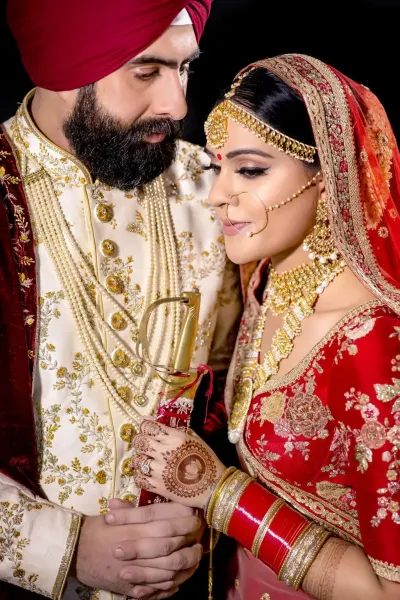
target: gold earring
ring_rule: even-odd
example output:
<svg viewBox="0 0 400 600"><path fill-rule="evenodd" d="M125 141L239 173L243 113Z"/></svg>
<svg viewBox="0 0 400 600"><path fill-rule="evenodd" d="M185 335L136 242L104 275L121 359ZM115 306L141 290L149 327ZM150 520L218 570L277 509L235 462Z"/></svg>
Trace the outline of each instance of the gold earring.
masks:
<svg viewBox="0 0 400 600"><path fill-rule="evenodd" d="M309 259L324 264L331 261L336 261L339 257L339 253L336 247L335 242L330 229L328 207L326 200L321 198L318 203L316 217L316 221L313 230L305 239L303 243L303 250L308 253Z"/></svg>

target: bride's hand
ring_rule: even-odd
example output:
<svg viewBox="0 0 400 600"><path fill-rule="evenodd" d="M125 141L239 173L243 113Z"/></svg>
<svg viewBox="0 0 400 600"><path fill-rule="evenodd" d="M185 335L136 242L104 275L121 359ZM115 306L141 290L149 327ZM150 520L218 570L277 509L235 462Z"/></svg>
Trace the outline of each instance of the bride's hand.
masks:
<svg viewBox="0 0 400 600"><path fill-rule="evenodd" d="M155 421L144 421L141 426L140 433L134 437L133 446L137 454L133 457L133 466L136 471L136 484L141 487L165 497L171 500L191 507L204 508L211 494L214 485L224 473L225 468L211 449L193 432L186 433L163 425Z"/></svg>

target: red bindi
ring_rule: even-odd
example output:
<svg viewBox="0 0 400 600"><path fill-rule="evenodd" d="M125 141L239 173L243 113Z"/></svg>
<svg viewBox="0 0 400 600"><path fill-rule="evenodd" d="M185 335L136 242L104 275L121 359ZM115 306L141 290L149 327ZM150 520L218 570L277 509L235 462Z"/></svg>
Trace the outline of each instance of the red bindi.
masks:
<svg viewBox="0 0 400 600"><path fill-rule="evenodd" d="M221 161L222 159L222 155L221 154L217 154L217 159Z"/></svg>

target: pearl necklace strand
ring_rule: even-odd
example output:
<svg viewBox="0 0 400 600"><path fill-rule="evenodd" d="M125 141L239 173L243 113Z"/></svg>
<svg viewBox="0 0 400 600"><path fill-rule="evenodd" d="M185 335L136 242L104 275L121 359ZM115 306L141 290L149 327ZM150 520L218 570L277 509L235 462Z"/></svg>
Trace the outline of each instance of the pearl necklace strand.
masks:
<svg viewBox="0 0 400 600"><path fill-rule="evenodd" d="M61 284L67 296L82 344L86 351L91 369L107 397L111 398L118 411L138 426L143 419L143 415L124 401L119 394L114 384L131 387L131 383L116 367L104 349L90 319L89 314L94 318L101 332L106 331L115 343L115 349L123 350L131 361L137 361L137 357L125 343L121 341L99 312L93 298L86 289L77 262L73 259L71 251L81 260L85 274L98 293L107 298L111 305L133 325L134 323L130 315L122 309L109 292L98 282L70 230L52 185L50 177L42 168L24 177L27 196L30 202L39 234L45 243ZM176 245L171 220L171 216L163 182L161 177L145 188L145 199L150 237L151 264L146 296L146 306L156 299L160 268L159 254L161 257L161 287L164 294L169 287L173 295L180 295L179 272ZM179 307L176 306L173 316L173 326L167 327L166 314L162 310L160 332L156 345L158 355L161 345L165 342L165 347L174 349L179 332ZM28 160L35 162L28 152L22 152L21 157L21 173L28 173ZM141 386L139 397L143 397L148 381L153 376L151 372ZM155 389L151 409L158 403L158 393ZM164 383L160 380L158 386L160 392Z"/></svg>

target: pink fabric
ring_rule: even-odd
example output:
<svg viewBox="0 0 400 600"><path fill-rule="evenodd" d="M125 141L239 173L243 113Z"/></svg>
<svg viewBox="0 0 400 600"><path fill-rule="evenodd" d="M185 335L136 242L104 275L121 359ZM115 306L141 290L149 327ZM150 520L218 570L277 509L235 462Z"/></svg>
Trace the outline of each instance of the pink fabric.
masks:
<svg viewBox="0 0 400 600"><path fill-rule="evenodd" d="M235 555L228 567L230 580L228 584L229 588L226 594L226 600L262 600L303 600L310 600L313 598L301 590L296 591L277 579L277 577L273 571L259 560L253 557L249 551L239 546Z"/></svg>
<svg viewBox="0 0 400 600"><path fill-rule="evenodd" d="M54 91L72 90L97 81L114 72L157 40L167 29L182 9L186 8L192 20L197 39L201 37L211 6L211 0L120 0L111 3L107 0L8 0L8 19L10 27L18 43L24 66L35 85Z"/></svg>

